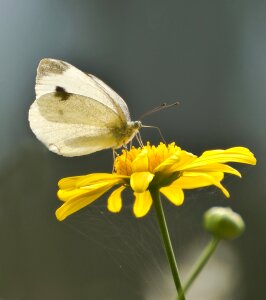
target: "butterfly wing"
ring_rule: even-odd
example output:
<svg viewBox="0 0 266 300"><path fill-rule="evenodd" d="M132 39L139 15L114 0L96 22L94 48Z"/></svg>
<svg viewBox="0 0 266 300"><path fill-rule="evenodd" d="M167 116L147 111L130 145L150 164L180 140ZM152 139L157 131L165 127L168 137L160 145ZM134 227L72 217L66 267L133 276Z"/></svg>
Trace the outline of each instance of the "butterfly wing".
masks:
<svg viewBox="0 0 266 300"><path fill-rule="evenodd" d="M119 116L122 122L126 122L130 121L130 117L128 108L124 100L114 91L111 88L96 77L90 74L85 73L68 63L60 60L45 58L40 61L37 71L36 84L35 88L36 94L36 99L46 94L61 91L72 94L76 94L88 97L89 99L93 99L108 107Z"/></svg>
<svg viewBox="0 0 266 300"><path fill-rule="evenodd" d="M93 75L84 73L73 66L61 60L49 59L43 59L39 64L37 71L36 84L35 88L36 92L36 99L32 105L29 112L29 117L30 125L37 138L43 142L51 151L66 156L75 156L87 154L107 148L117 148L131 140L141 126L139 121L131 122L127 106L123 99L107 85L99 79Z"/></svg>
<svg viewBox="0 0 266 300"><path fill-rule="evenodd" d="M106 84L101 80L95 76L91 74L87 74L98 86L106 95L109 95L114 102L117 110L119 113L124 115L126 120L129 121L130 121L130 116L129 111L127 105L123 99L113 90Z"/></svg>
<svg viewBox="0 0 266 300"><path fill-rule="evenodd" d="M64 92L54 92L39 96L30 107L29 116L30 126L33 131L39 140L43 142L51 151L64 156L77 156L89 154L107 148L115 148L118 142L115 133L117 129L125 126L119 115L108 106L96 100L81 95L71 94Z"/></svg>

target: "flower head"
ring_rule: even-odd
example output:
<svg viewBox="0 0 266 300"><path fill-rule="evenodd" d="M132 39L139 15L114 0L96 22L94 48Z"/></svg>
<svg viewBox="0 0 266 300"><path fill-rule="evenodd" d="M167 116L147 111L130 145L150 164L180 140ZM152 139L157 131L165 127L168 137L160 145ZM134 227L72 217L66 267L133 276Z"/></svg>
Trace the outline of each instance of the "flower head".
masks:
<svg viewBox="0 0 266 300"><path fill-rule="evenodd" d="M235 169L225 163L232 162L244 163L253 165L257 164L254 156L247 148L241 147L236 147L223 150L213 150L205 151L200 157L181 149L174 142L168 145L161 143L157 146L152 146L148 143L147 145L141 148L133 148L129 151L123 150L121 155L116 158L114 164L115 173L100 173L64 178L59 181L59 187L58 196L64 203L56 212L56 217L61 220L95 201L114 186L118 187L109 195L107 207L109 211L116 213L120 211L122 207L122 199L121 194L125 188L132 188L135 198L133 209L135 217L142 217L146 215L150 209L152 204L152 198L149 189L156 186L165 197L175 205L181 205L184 200L184 190L197 188L214 185L220 189L226 197L229 197L229 193L221 183L225 173L229 173L241 177L241 174Z"/></svg>

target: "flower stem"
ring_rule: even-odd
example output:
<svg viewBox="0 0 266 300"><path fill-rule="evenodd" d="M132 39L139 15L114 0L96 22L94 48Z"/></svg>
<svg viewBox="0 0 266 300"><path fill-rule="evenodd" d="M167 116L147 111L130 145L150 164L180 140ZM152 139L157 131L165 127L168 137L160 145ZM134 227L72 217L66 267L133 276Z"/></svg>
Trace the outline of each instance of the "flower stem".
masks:
<svg viewBox="0 0 266 300"><path fill-rule="evenodd" d="M185 300L185 296L183 290L179 274L177 265L170 238L167 225L165 218L163 209L160 196L159 190L156 186L155 188L150 188L150 192L152 197L156 213L157 218L159 225L163 241L166 253L169 263L173 277L173 278L177 291L180 300Z"/></svg>
<svg viewBox="0 0 266 300"><path fill-rule="evenodd" d="M205 266L209 259L216 249L220 241L221 240L217 237L213 236L213 237L209 243L207 245L198 259L198 260L195 264L193 269L189 276L187 281L184 285L183 292L184 293L187 291L198 275L203 268ZM183 299L179 297L178 299Z"/></svg>

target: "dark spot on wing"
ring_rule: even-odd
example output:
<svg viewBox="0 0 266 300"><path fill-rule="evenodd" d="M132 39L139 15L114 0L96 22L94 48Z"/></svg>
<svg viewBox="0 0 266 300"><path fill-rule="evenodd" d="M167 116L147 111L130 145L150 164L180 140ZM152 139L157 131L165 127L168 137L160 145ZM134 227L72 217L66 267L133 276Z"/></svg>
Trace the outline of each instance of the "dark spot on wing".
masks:
<svg viewBox="0 0 266 300"><path fill-rule="evenodd" d="M60 98L60 101L64 101L68 100L68 99L71 95L71 94L66 92L66 91L63 87L57 86L56 85L55 93L55 97L56 97Z"/></svg>
<svg viewBox="0 0 266 300"><path fill-rule="evenodd" d="M63 114L63 110L59 109L61 110L58 111L59 115L63 116L64 112Z"/></svg>
<svg viewBox="0 0 266 300"><path fill-rule="evenodd" d="M66 93L66 91L63 87L59 86L56 86L55 92L56 91L57 92L61 92Z"/></svg>

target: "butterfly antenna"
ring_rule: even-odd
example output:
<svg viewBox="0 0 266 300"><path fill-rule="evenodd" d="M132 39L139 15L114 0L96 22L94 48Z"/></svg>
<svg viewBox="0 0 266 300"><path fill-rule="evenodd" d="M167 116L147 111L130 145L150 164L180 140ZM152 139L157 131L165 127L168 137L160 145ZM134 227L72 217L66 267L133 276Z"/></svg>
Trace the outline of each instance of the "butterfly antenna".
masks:
<svg viewBox="0 0 266 300"><path fill-rule="evenodd" d="M164 109L171 108L171 107L179 105L180 104L177 100L177 102L171 103L172 104L163 103L160 105L147 112L143 114L139 117L139 120L141 120L145 117L152 114L162 110Z"/></svg>

